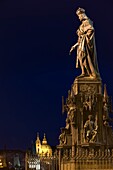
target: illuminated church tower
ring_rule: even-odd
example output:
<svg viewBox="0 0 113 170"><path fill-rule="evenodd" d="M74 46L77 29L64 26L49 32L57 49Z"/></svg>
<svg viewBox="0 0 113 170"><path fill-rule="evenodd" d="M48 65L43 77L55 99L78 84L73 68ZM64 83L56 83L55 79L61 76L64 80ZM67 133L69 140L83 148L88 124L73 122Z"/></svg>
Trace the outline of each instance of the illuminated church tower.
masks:
<svg viewBox="0 0 113 170"><path fill-rule="evenodd" d="M50 145L48 145L45 133L43 138L42 145L39 137L39 133L37 133L36 147L36 154L40 156L44 156L51 157L52 155L52 147L51 149Z"/></svg>
<svg viewBox="0 0 113 170"><path fill-rule="evenodd" d="M44 169L43 170L47 169L54 170L55 168L55 160L53 158L52 151L52 147L51 149L50 145L48 145L45 133L42 141L42 143L39 136L39 133L37 133L37 138L35 142L35 151L37 152L34 152L34 142L33 144L33 148L31 152L26 152L25 161L25 169L28 170L34 169L35 170L40 170Z"/></svg>
<svg viewBox="0 0 113 170"><path fill-rule="evenodd" d="M109 113L112 112L111 107L111 102L110 98L107 93L106 85L103 86L101 78L99 73L96 55L96 49L94 37L94 29L91 20L85 15L85 9L79 8L76 13L82 23L77 31L78 39L77 43L71 47L70 54L77 46L77 55L76 68L81 67L81 75L76 77L72 85L70 90L68 92L68 96L65 102L63 97L62 100L62 111L67 114L65 127L61 127L61 133L59 136L59 144L57 148L59 152L59 170L74 170L95 169L109 169L109 170L113 169L112 161L113 159L113 135L112 128L110 124L110 120Z"/></svg>
<svg viewBox="0 0 113 170"><path fill-rule="evenodd" d="M36 146L36 154L41 154L42 150L41 152L41 142L39 137L39 133L37 133Z"/></svg>

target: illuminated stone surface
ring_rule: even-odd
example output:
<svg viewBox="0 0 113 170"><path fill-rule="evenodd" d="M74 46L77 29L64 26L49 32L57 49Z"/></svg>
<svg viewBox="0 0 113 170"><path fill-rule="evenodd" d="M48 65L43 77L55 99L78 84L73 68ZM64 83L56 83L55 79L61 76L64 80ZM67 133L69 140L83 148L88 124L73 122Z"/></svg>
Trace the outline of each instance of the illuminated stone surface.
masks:
<svg viewBox="0 0 113 170"><path fill-rule="evenodd" d="M70 91L68 91L68 96L65 102L62 99L62 111L67 114L66 121L66 126L61 129L61 133L59 136L59 144L57 147L59 154L59 170L91 170L95 169L102 170L113 169L113 133L112 128L110 124L111 119L109 115L112 111L110 98L107 93L106 85L103 86L101 78L98 70L97 63L96 55L96 51L93 51L95 46L94 39L94 29L89 19L86 15L84 9L78 8L80 9L76 11L79 18L82 23L77 31L78 37L78 42L71 48L70 53L77 47L77 62L80 62L80 66L82 73L80 76L76 77L71 87Z"/></svg>

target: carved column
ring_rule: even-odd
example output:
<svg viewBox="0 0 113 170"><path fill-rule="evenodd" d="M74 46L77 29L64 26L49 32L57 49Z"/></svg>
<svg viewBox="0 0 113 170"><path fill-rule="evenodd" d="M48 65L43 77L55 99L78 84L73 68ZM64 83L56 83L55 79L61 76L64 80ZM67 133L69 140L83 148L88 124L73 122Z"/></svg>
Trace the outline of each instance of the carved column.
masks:
<svg viewBox="0 0 113 170"><path fill-rule="evenodd" d="M75 156L75 129L74 125L76 125L72 122L71 121L71 126L72 138L72 158L76 157Z"/></svg>
<svg viewBox="0 0 113 170"><path fill-rule="evenodd" d="M59 170L61 170L61 149L59 149L59 154L58 152L59 156Z"/></svg>

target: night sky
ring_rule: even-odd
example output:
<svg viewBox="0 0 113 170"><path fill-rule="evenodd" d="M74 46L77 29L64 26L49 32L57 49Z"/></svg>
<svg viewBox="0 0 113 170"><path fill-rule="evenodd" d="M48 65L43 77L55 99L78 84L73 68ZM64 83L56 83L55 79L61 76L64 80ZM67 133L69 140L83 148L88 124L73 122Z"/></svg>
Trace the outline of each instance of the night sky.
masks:
<svg viewBox="0 0 113 170"><path fill-rule="evenodd" d="M65 115L62 115L61 102L62 96L67 97L68 90L70 89L75 77L81 73L81 70L75 68L76 52L69 56L70 47L77 41L76 31L81 23L75 13L78 7L81 7L85 9L87 15L94 23L98 60L99 69L103 84L106 83L107 87L108 95L113 96L113 0L62 0L1 0L0 3L0 149L3 149L5 145L7 149L26 149L31 146L31 140L35 141L36 139L37 132L39 132L41 141L45 132L46 134L49 145L58 145L58 137L60 133L60 127L65 126Z"/></svg>

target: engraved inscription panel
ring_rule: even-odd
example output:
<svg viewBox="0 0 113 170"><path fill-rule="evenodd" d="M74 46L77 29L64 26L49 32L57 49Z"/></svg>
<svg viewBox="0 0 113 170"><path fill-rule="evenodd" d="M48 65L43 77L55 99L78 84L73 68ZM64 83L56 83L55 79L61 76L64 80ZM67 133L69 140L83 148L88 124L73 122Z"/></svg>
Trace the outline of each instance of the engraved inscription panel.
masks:
<svg viewBox="0 0 113 170"><path fill-rule="evenodd" d="M86 84L82 84L84 85L80 85L80 93L84 93L85 94L86 93L90 95L92 94L92 95L97 93L97 85L95 84L88 84L90 85Z"/></svg>

